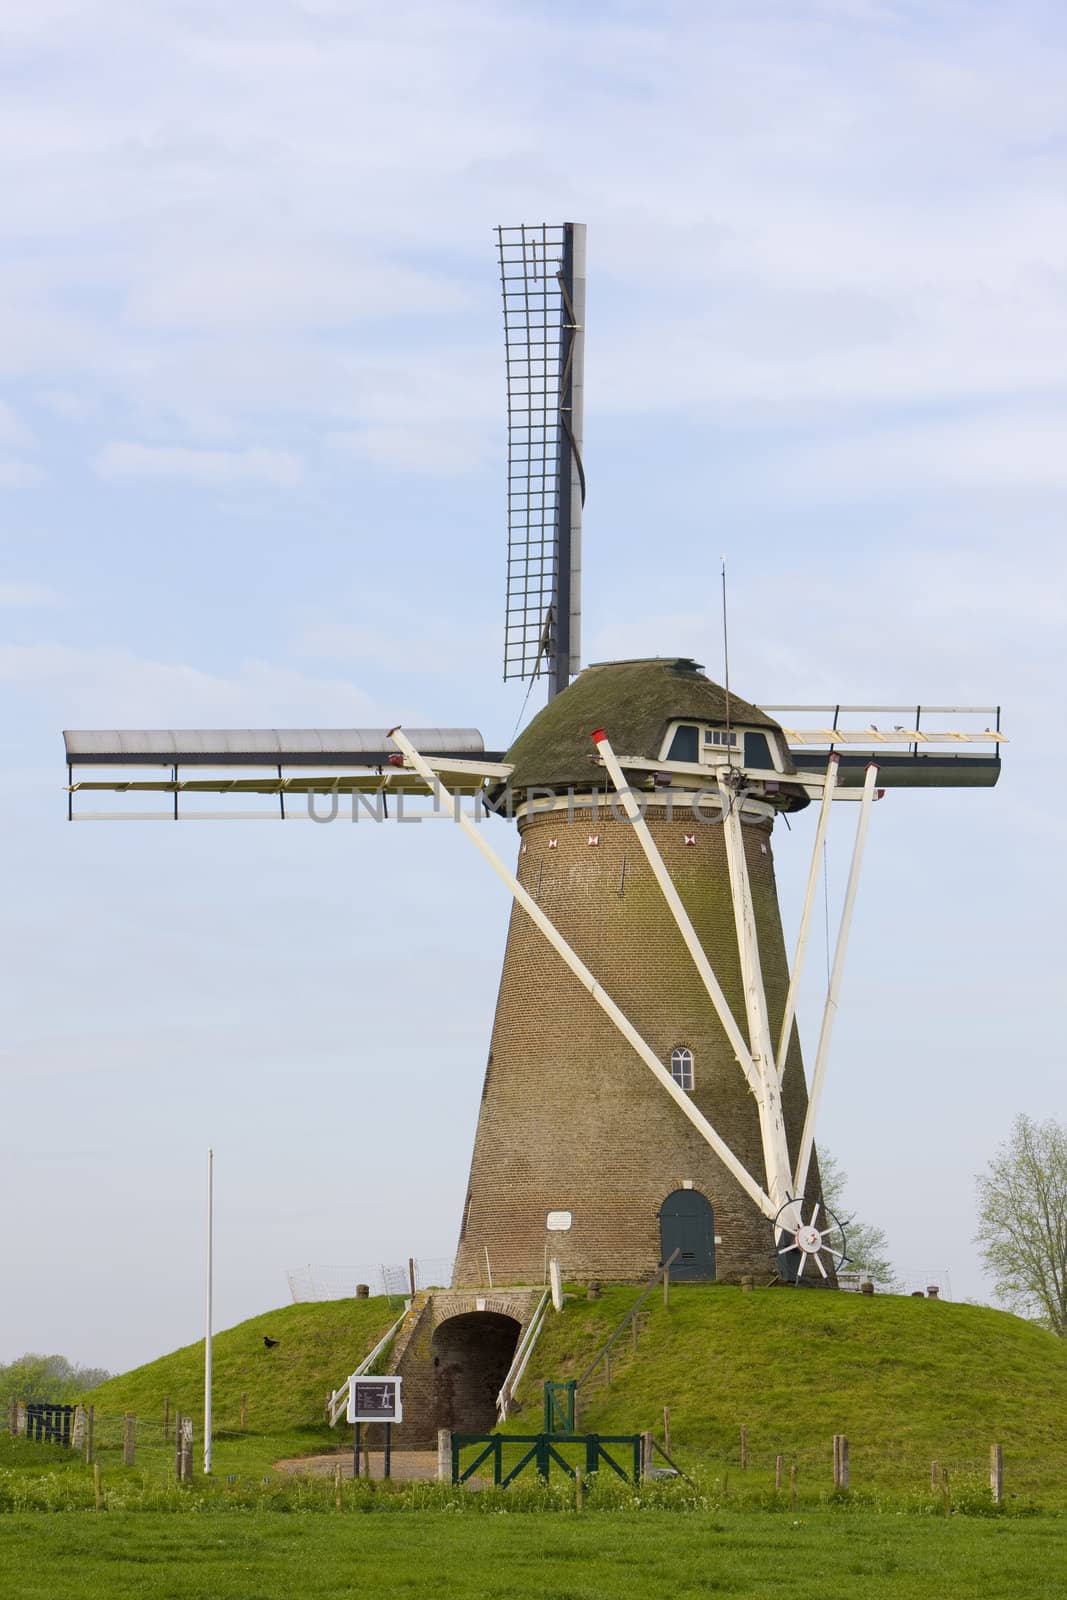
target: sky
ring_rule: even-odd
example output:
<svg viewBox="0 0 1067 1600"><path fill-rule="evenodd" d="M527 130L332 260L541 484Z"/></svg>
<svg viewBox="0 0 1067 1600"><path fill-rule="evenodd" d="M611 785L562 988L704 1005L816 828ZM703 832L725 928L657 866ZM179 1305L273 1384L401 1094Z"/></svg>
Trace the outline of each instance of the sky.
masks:
<svg viewBox="0 0 1067 1600"><path fill-rule="evenodd" d="M206 1150L216 1149L216 1325L287 1302L287 1270L312 1262L373 1275L381 1262L446 1259L454 1249L506 928L509 900L456 830L65 824L63 727L477 726L500 749L543 697L501 680L505 522L504 365L494 226L581 220L588 225L584 658L688 654L720 673L719 555L729 562L731 683L756 702L1004 704L1005 770L996 790L891 794L874 812L820 1129L849 1176L850 1205L885 1230L899 1271L948 1284L955 1298L987 1298L974 1240L974 1181L1017 1114L1062 1115L1063 648L1067 466L1067 25L1058 5L861 0L549 3L127 0L6 0L0 20L0 773L5 891L0 900L3 1039L0 1048L0 1361L34 1348L118 1371L196 1338L201 1330ZM814 823L811 811L775 841L786 929L795 925ZM828 852L831 909L845 883L852 816L841 807ZM799 1016L810 1057L820 1004L816 949Z"/></svg>

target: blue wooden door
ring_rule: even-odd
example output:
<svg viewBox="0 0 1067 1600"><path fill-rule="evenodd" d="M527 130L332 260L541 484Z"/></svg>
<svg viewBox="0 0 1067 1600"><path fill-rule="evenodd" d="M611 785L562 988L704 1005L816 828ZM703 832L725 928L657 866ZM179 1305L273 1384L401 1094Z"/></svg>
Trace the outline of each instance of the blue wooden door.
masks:
<svg viewBox="0 0 1067 1600"><path fill-rule="evenodd" d="M671 1269L671 1281L711 1281L715 1276L714 1223L712 1205L699 1191L682 1189L672 1192L664 1201L660 1212L661 1260L666 1261L676 1248L680 1252Z"/></svg>

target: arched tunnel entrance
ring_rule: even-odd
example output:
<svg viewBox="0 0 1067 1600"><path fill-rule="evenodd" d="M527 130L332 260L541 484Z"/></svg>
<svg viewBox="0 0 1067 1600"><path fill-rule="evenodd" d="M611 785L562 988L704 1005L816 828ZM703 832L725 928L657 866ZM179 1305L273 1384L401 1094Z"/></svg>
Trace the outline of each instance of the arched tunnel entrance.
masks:
<svg viewBox="0 0 1067 1600"><path fill-rule="evenodd" d="M496 1398L513 1359L522 1327L518 1319L495 1312L471 1312L448 1318L436 1326L432 1339L434 1428L476 1433L491 1431L496 1422Z"/></svg>

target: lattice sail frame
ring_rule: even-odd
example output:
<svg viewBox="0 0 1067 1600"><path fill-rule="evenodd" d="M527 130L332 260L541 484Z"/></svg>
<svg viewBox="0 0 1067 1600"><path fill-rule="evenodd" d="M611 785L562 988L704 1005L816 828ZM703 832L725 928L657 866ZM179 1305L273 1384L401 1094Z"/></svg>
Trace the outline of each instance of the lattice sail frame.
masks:
<svg viewBox="0 0 1067 1600"><path fill-rule="evenodd" d="M580 667L581 512L586 492L582 465L586 232L584 224L498 226L497 233L504 315L508 417L508 539L504 679L529 679L547 671L550 695L564 688Z"/></svg>

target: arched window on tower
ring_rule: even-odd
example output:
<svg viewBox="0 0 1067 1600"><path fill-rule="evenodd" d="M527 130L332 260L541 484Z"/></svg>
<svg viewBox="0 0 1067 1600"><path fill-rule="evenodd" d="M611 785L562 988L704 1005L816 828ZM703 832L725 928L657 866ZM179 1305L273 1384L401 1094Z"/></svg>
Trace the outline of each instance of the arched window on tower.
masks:
<svg viewBox="0 0 1067 1600"><path fill-rule="evenodd" d="M672 1049L670 1065L672 1077L679 1087L688 1092L692 1091L694 1087L694 1060L692 1051L687 1047L679 1046Z"/></svg>

